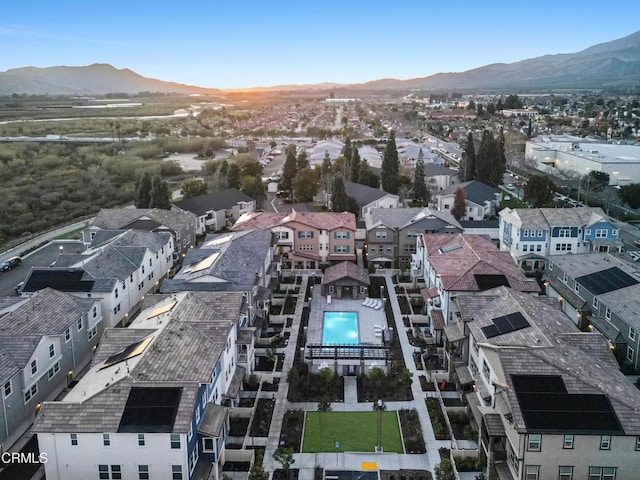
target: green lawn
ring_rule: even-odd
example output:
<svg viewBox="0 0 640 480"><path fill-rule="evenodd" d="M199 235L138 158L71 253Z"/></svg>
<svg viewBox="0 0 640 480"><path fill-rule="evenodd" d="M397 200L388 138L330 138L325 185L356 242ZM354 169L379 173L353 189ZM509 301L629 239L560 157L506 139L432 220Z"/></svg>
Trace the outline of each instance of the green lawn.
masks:
<svg viewBox="0 0 640 480"><path fill-rule="evenodd" d="M306 420L303 441L302 452L306 453L346 451L367 452L373 452L377 442L377 412L373 411L367 412L332 412L322 413L315 411L306 412ZM382 444L385 452L394 452L403 453L403 449L396 411L384 411L382 415ZM339 448L335 448L335 441L339 442Z"/></svg>
<svg viewBox="0 0 640 480"><path fill-rule="evenodd" d="M511 194L509 200L502 200L500 205L500 209L503 209L507 207L512 208L528 208L528 207L527 203L518 199L515 195ZM503 195L507 195L504 193L503 191Z"/></svg>

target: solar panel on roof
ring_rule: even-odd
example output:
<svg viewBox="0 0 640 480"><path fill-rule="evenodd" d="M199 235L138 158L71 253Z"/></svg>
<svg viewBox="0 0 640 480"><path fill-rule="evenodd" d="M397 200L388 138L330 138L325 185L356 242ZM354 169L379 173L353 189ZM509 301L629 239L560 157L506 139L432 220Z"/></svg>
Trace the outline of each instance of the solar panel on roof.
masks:
<svg viewBox="0 0 640 480"><path fill-rule="evenodd" d="M486 338L490 338L522 329L529 326L528 322L520 312L516 312L505 316L497 317L492 319L493 325L489 325L481 328L482 331Z"/></svg>
<svg viewBox="0 0 640 480"><path fill-rule="evenodd" d="M482 291L497 287L502 286L510 287L509 281L505 275L501 274L475 274L474 277L478 286L478 288Z"/></svg>
<svg viewBox="0 0 640 480"><path fill-rule="evenodd" d="M203 248L207 248L223 244L224 243L228 242L233 239L233 234L229 234L231 235L227 235L220 237L215 238L207 242L203 245Z"/></svg>
<svg viewBox="0 0 640 480"><path fill-rule="evenodd" d="M454 245L450 245L443 247L442 246L439 250L440 255L441 254L456 250L462 248L462 245L460 244L452 244Z"/></svg>
<svg viewBox="0 0 640 480"><path fill-rule="evenodd" d="M599 295L640 283L639 281L616 266L611 268L576 278L577 282L594 295Z"/></svg>
<svg viewBox="0 0 640 480"><path fill-rule="evenodd" d="M119 425L118 432L153 433L167 433L172 431L182 392L182 388L174 387L133 387L130 391Z"/></svg>
<svg viewBox="0 0 640 480"><path fill-rule="evenodd" d="M120 352L109 357L108 357L100 368L100 370L107 368L121 362L142 354L154 337L150 336L142 340L134 343L128 346Z"/></svg>
<svg viewBox="0 0 640 480"><path fill-rule="evenodd" d="M527 429L531 432L593 432L622 433L622 429L608 397L602 394L571 394L567 392L564 382L560 376L553 376L513 375L511 378L514 389Z"/></svg>
<svg viewBox="0 0 640 480"><path fill-rule="evenodd" d="M185 269L183 273L194 273L211 267L217 258L220 254L220 252L216 252L202 260L193 265L191 265Z"/></svg>
<svg viewBox="0 0 640 480"><path fill-rule="evenodd" d="M177 303L177 301L174 301L168 304L157 308L150 312L147 318L148 319L152 318L171 311L175 306Z"/></svg>

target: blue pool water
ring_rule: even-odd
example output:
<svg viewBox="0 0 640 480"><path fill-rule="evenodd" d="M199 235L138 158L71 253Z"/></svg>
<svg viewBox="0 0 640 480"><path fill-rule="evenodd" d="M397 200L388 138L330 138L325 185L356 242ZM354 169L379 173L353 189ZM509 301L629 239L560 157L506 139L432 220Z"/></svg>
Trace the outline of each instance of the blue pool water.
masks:
<svg viewBox="0 0 640 480"><path fill-rule="evenodd" d="M359 344L358 319L357 312L343 312L333 311L331 312L324 312L322 344Z"/></svg>

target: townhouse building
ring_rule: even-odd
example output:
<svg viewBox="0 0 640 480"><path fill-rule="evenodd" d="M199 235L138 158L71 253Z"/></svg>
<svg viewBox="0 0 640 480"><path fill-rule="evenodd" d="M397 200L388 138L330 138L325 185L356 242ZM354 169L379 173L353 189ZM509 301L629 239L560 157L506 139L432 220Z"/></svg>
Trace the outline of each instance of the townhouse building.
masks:
<svg viewBox="0 0 640 480"><path fill-rule="evenodd" d="M446 348L451 354L452 368L458 385L466 390L465 399L479 428L479 454L487 468L487 477L492 480L539 479L600 479L631 480L637 478L638 456L640 452L640 393L619 370L606 340L600 333L580 332L562 312L547 299L534 297L502 286L473 296L459 297L460 321L445 328Z"/></svg>
<svg viewBox="0 0 640 480"><path fill-rule="evenodd" d="M611 222L600 207L584 207L580 208L556 208L514 209L506 208L499 212L500 250L509 251L517 264L526 270L542 270L545 264L545 257L576 253L620 251L622 247L617 226Z"/></svg>
<svg viewBox="0 0 640 480"><path fill-rule="evenodd" d="M346 195L353 197L357 203L360 209L358 218L362 219L372 208L398 208L400 205L399 196L388 193L383 190L349 181L344 181Z"/></svg>
<svg viewBox="0 0 640 480"><path fill-rule="evenodd" d="M233 227L231 231L240 231L258 229L269 229L275 234L277 242L277 253L281 255L282 269L317 269L324 265L356 260L355 238L356 228L355 215L347 212L294 212L255 212L241 216Z"/></svg>
<svg viewBox="0 0 640 480"><path fill-rule="evenodd" d="M451 211L455 202L455 196L458 188L463 189L465 196L466 210L464 215L460 220L481 220L486 219L493 215L498 211L502 197L502 191L476 180L455 184L441 191L432 194L431 203L438 211Z"/></svg>
<svg viewBox="0 0 640 480"><path fill-rule="evenodd" d="M132 229L157 233L168 232L174 237L174 261L179 262L181 258L196 242L197 218L193 213L176 208L170 210L152 209L114 208L112 209L101 209L96 216L91 226L83 231L83 241L87 247L93 242L96 232L100 230L128 230Z"/></svg>
<svg viewBox="0 0 640 480"><path fill-rule="evenodd" d="M547 295L558 300L563 312L583 331L599 331L608 339L610 347L621 365L633 370L640 370L640 270L637 265L609 253L592 253L588 254L559 256L550 259L545 276Z"/></svg>
<svg viewBox="0 0 640 480"><path fill-rule="evenodd" d="M218 231L224 228L230 228L241 215L245 213L250 213L254 211L256 207L256 201L252 198L239 190L231 188L221 190L174 203L175 206L184 211L192 213L197 217L196 226L196 235L203 235L208 232L213 232Z"/></svg>
<svg viewBox="0 0 640 480"><path fill-rule="evenodd" d="M373 263L377 268L395 268L406 269L410 267L412 255L416 252L416 237L423 233L461 233L463 229L454 217L447 212L434 211L428 208L376 208L370 210L365 216L367 255L368 261Z"/></svg>
<svg viewBox="0 0 640 480"><path fill-rule="evenodd" d="M459 183L459 171L434 163L424 163L425 182L430 193L434 195L454 185Z"/></svg>
<svg viewBox="0 0 640 480"><path fill-rule="evenodd" d="M514 264L508 252L499 251L489 237L484 235L448 234L420 234L416 239L416 252L413 256L411 273L414 278L424 279L425 287L422 292L426 304L432 333L439 340L444 326L456 321L459 315L454 300L460 296L471 295L499 286L507 286L516 290L536 295L541 291L535 279L526 277L522 271Z"/></svg>
<svg viewBox="0 0 640 480"><path fill-rule="evenodd" d="M244 370L237 366L236 339L241 328L240 313L242 293L181 293L169 295L151 295L145 299L145 309L127 329L107 329L88 372L62 401L44 402L31 430L37 435L41 451L49 453L45 471L47 479L90 478L170 478L175 479L220 478L226 455L225 439L229 431L229 411L237 403ZM249 462L253 456L252 451L244 451Z"/></svg>
<svg viewBox="0 0 640 480"><path fill-rule="evenodd" d="M2 387L0 417L0 441L6 451L27 431L34 419L39 404L45 400L52 400L71 384L82 369L88 365L103 328L101 305L99 300L78 298L69 294L46 288L29 297L18 298L4 306L0 311L0 381Z"/></svg>
<svg viewBox="0 0 640 480"><path fill-rule="evenodd" d="M134 312L139 309L145 295L157 291L162 280L170 271L173 265L174 239L172 235L166 232L156 233L134 230L101 230L95 232L94 238L88 249L81 253L61 253L52 267L32 268L26 278L20 294L29 295L43 288L50 287L83 298L100 298L105 326L126 325Z"/></svg>

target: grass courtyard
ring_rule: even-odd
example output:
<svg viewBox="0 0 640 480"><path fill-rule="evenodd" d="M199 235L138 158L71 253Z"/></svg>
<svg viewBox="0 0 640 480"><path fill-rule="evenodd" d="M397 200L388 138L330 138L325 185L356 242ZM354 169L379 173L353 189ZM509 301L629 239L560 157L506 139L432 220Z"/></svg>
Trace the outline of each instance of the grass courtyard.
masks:
<svg viewBox="0 0 640 480"><path fill-rule="evenodd" d="M378 412L373 411L367 412L329 412L323 413L315 411L306 412L306 419L303 438L302 453L308 453L345 451L366 452L373 452L377 442L377 418ZM396 411L383 411L382 416L382 444L385 452L391 452L404 453ZM337 440L339 444L339 448L334 447Z"/></svg>

